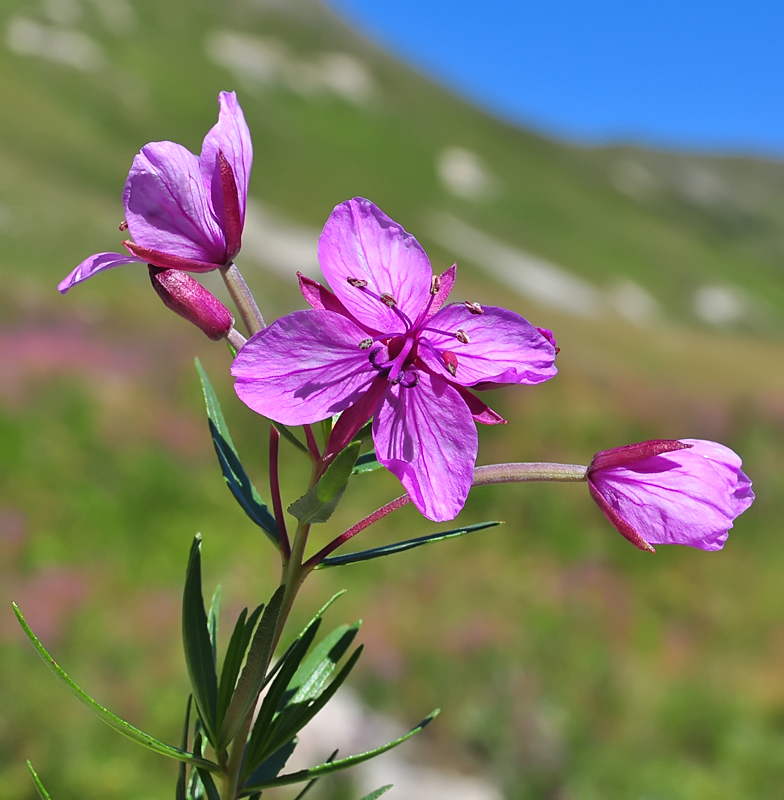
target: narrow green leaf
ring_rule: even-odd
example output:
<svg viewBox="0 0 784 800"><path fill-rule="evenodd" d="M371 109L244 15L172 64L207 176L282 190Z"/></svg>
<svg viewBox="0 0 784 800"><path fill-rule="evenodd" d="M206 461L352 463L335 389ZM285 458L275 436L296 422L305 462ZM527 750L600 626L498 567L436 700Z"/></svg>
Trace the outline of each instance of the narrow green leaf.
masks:
<svg viewBox="0 0 784 800"><path fill-rule="evenodd" d="M390 784L377 789L360 800L376 800L388 791L394 785Z"/></svg>
<svg viewBox="0 0 784 800"><path fill-rule="evenodd" d="M306 445L301 442L287 427L277 422L273 422L274 427L279 431L281 435L301 451L309 455L310 453Z"/></svg>
<svg viewBox="0 0 784 800"><path fill-rule="evenodd" d="M342 450L330 465L317 483L302 497L289 506L288 511L303 524L322 523L328 521L338 504L345 490L360 451L361 443L355 441Z"/></svg>
<svg viewBox="0 0 784 800"><path fill-rule="evenodd" d="M50 796L44 787L35 770L30 760L27 760L27 766L35 785L39 795L44 800L51 800Z"/></svg>
<svg viewBox="0 0 784 800"><path fill-rule="evenodd" d="M436 542L456 538L474 532L504 524L500 521L489 521L448 531L424 536L367 550L336 556L332 556L325 558L318 564L317 568L341 566L386 556L403 552Z"/></svg>
<svg viewBox="0 0 784 800"><path fill-rule="evenodd" d="M178 780L176 786L176 800L187 800L186 792L187 782L186 766L185 762L181 762L179 767ZM190 718L193 696L189 695L186 707L186 712L180 749L184 751L188 750L188 742L190 723Z"/></svg>
<svg viewBox="0 0 784 800"><path fill-rule="evenodd" d="M242 671L221 727L219 739L219 752L232 740L237 733L243 721L250 712L261 690L272 655L274 644L274 636L285 588L281 585L275 592L264 610L250 646L245 666Z"/></svg>
<svg viewBox="0 0 784 800"><path fill-rule="evenodd" d="M309 630L325 613L332 604L340 597L345 594L346 590L341 590L331 597L329 601L318 611L299 635L288 647L284 653L269 671L266 677L262 688L265 688L267 684L271 681L288 658L290 653L300 640Z"/></svg>
<svg viewBox="0 0 784 800"><path fill-rule="evenodd" d="M202 386L212 440L224 478L235 499L254 523L261 527L276 547L280 545L280 537L274 517L251 482L240 461L238 453L229 432L215 392L199 360L195 360Z"/></svg>
<svg viewBox="0 0 784 800"><path fill-rule="evenodd" d="M207 800L221 800L219 792L210 773L200 768L197 768L198 774L204 788L206 797Z"/></svg>
<svg viewBox="0 0 784 800"><path fill-rule="evenodd" d="M277 777L294 751L298 742L297 738L293 738L287 744L280 748L268 758L263 761L253 772L246 782L250 783L262 783Z"/></svg>
<svg viewBox="0 0 784 800"><path fill-rule="evenodd" d="M299 703L316 697L320 694L337 665L339 661L347 651L356 636L361 625L361 620L351 626L345 625L339 627L322 640L300 665L288 688L293 694L290 703Z"/></svg>
<svg viewBox="0 0 784 800"><path fill-rule="evenodd" d="M277 747L271 749L268 745L273 720L292 679L309 649L321 623L321 619L316 619L298 638L294 646L288 652L285 660L273 682L267 691L257 715L246 750L243 776L250 774L257 766L274 753L277 748L283 745L285 741L278 741Z"/></svg>
<svg viewBox="0 0 784 800"><path fill-rule="evenodd" d="M406 741L427 726L439 713L438 708L405 735L385 745L366 752L332 762L326 762L318 766L291 773L285 774L263 784L246 785L240 794L241 797L271 788L310 780L315 777L331 774L354 766L369 760L390 750Z"/></svg>
<svg viewBox="0 0 784 800"><path fill-rule="evenodd" d="M327 704L346 679L357 662L363 650L363 646L359 646L355 651L332 682L316 699L310 699L287 707L276 719L271 729L266 746L266 752L272 752L298 732Z"/></svg>
<svg viewBox="0 0 784 800"><path fill-rule="evenodd" d="M213 662L217 665L217 650L218 624L220 611L221 591L221 587L219 584L214 591L207 617L208 630L213 652Z"/></svg>
<svg viewBox="0 0 784 800"><path fill-rule="evenodd" d="M197 708L205 727L205 733L211 744L215 745L217 739L216 720L218 690L215 659L209 629L208 618L205 612L201 579L201 538L197 535L194 539L191 549L186 576L183 598L182 630L185 658Z"/></svg>
<svg viewBox="0 0 784 800"><path fill-rule="evenodd" d="M313 787L321 778L317 777L311 780L297 795L293 800L302 800L309 792ZM326 763L333 762L337 755L339 751L336 749L329 757Z"/></svg>
<svg viewBox="0 0 784 800"><path fill-rule="evenodd" d="M96 702L78 687L49 654L27 624L17 605L13 603L14 612L25 633L42 659L79 700L103 721L120 733L149 749L162 755L200 767L209 771L219 771L219 766L209 760L198 758L187 752L165 744L121 719Z"/></svg>
<svg viewBox="0 0 784 800"><path fill-rule="evenodd" d="M377 459L375 450L370 451L370 452L360 455L352 471L352 474L362 474L375 471L382 468L381 464Z"/></svg>
<svg viewBox="0 0 784 800"><path fill-rule="evenodd" d="M218 724L222 726L222 722L231 700L240 670L258 619L263 609L263 605L256 608L247 620L247 608L243 610L238 619L225 655L219 682L218 705L218 710L217 714Z"/></svg>

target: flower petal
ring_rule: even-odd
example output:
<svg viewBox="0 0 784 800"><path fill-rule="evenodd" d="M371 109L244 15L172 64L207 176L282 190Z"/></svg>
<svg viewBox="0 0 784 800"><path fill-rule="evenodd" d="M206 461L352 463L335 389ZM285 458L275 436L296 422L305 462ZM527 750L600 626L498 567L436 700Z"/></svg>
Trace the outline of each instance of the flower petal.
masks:
<svg viewBox="0 0 784 800"><path fill-rule="evenodd" d="M420 340L419 356L430 369L453 382L466 386L471 386L482 382L530 384L537 384L554 376L557 372L554 362L555 348L538 330L520 315L502 308L485 306L482 314L474 314L463 304L453 304L441 310L428 321ZM455 354L458 366L454 376L449 372L441 355L445 350Z"/></svg>
<svg viewBox="0 0 784 800"><path fill-rule="evenodd" d="M108 252L104 252L92 256L81 263L64 279L58 285L58 289L63 295L73 286L84 281L98 273L124 264L141 262L141 259L131 256Z"/></svg>
<svg viewBox="0 0 784 800"><path fill-rule="evenodd" d="M716 443L686 439L682 442L692 446L687 449L673 451L623 466L589 470L589 481L614 512L650 544L684 544L707 550L718 550L724 545L735 518L750 505L754 498L748 478L740 469L740 459L733 451Z"/></svg>
<svg viewBox="0 0 784 800"><path fill-rule="evenodd" d="M222 266L226 261L226 248L224 236L219 226L201 178L198 159L181 145L165 141L147 144L135 158L124 189L123 200L129 230L136 243L148 249L166 252L183 258Z"/></svg>
<svg viewBox="0 0 784 800"><path fill-rule="evenodd" d="M204 184L210 192L212 204L222 228L224 228L223 211L224 205L218 154L222 152L233 172L237 190L242 224L244 224L248 187L253 157L253 153L250 133L241 108L234 92L221 92L219 96L220 109L218 122L208 133L203 142L199 163Z"/></svg>
<svg viewBox="0 0 784 800"><path fill-rule="evenodd" d="M304 310L287 315L252 337L241 349L232 365L231 372L236 377L235 390L242 401L255 411L273 420L289 425L312 423L329 417L355 404L379 373L370 366L367 353L357 346L366 334L345 317L330 311Z"/></svg>
<svg viewBox="0 0 784 800"><path fill-rule="evenodd" d="M452 520L462 509L473 481L473 473L478 447L478 437L471 413L455 388L439 377L420 372L418 385L407 389L399 385L391 387L380 403L373 422L373 437L378 461L399 478L422 514L433 521Z"/></svg>
<svg viewBox="0 0 784 800"><path fill-rule="evenodd" d="M349 312L363 324L385 333L404 332L405 326L401 313L414 323L429 296L432 272L428 258L416 239L369 201L362 198L355 198L337 206L328 220L320 237L318 250L320 266L331 288ZM390 295L396 303L396 311L377 299L383 294ZM367 290L350 285L349 278L367 281Z"/></svg>

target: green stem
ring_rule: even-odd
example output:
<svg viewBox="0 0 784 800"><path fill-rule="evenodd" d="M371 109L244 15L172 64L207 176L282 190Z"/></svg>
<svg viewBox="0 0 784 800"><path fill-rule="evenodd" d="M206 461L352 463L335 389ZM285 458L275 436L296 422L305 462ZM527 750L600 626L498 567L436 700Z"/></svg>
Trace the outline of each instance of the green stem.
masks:
<svg viewBox="0 0 784 800"><path fill-rule="evenodd" d="M587 480L588 466L567 464L536 462L516 463L498 464L476 467L474 471L473 486L515 482L582 482Z"/></svg>
<svg viewBox="0 0 784 800"><path fill-rule="evenodd" d="M220 271L229 292L250 334L253 335L266 327L263 317L242 275L234 263L230 262L229 264L221 268Z"/></svg>

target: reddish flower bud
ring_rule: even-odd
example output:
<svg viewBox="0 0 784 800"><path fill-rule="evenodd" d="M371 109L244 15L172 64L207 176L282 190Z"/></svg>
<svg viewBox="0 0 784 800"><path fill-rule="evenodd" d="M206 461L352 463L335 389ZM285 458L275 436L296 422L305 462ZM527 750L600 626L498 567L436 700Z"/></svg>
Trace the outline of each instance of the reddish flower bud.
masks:
<svg viewBox="0 0 784 800"><path fill-rule="evenodd" d="M166 306L177 314L195 325L211 339L216 341L225 337L234 325L234 317L224 305L186 272L173 269L160 269L150 265L149 270L151 282L156 292Z"/></svg>

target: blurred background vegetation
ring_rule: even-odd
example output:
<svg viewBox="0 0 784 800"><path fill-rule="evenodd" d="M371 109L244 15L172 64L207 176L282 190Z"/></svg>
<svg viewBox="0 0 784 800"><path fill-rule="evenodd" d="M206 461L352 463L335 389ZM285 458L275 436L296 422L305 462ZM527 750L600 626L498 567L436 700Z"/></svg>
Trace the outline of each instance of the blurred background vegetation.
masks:
<svg viewBox="0 0 784 800"><path fill-rule="evenodd" d="M507 525L391 559L315 574L297 608L302 622L338 588L351 590L331 613L335 622L363 617L366 652L351 682L369 704L411 725L436 705L445 709L419 745L431 762L492 777L510 798L748 800L778 796L784 781L784 618L782 614L784 397L784 163L740 158L712 158L627 147L585 148L553 141L486 115L364 40L317 0L5 0L0 13L0 584L0 800L34 797L23 759L32 758L54 798L145 800L172 795L177 767L128 743L93 718L47 673L13 620L9 601L15 599L44 643L82 686L122 716L166 741L177 742L187 688L179 637L179 594L191 537L203 532L206 586L224 585L224 628L242 607L264 601L277 582L275 555L224 488L208 436L192 359L198 354L209 371L248 469L265 486L266 425L233 397L227 351L161 308L142 269L121 268L59 297L54 286L84 257L120 246L121 188L134 154L149 140L171 139L196 151L216 116L218 91L236 89L252 132L255 152L248 223L239 263L268 320L302 306L293 277L296 268L317 277L315 240L334 205L356 194L368 197L420 239L438 272L459 261L457 297L504 305L555 331L561 348L559 377L544 386L499 392L490 401L511 423L481 431L480 463L527 459L587 463L594 451L647 438L701 437L719 440L739 451L759 497L719 554L664 547L653 557L636 551L605 522L582 486L494 486L475 491L459 521L505 519ZM331 528L336 532L400 492L391 475L357 478ZM363 534L361 548L434 530L409 507ZM283 477L293 500L297 464Z"/></svg>

